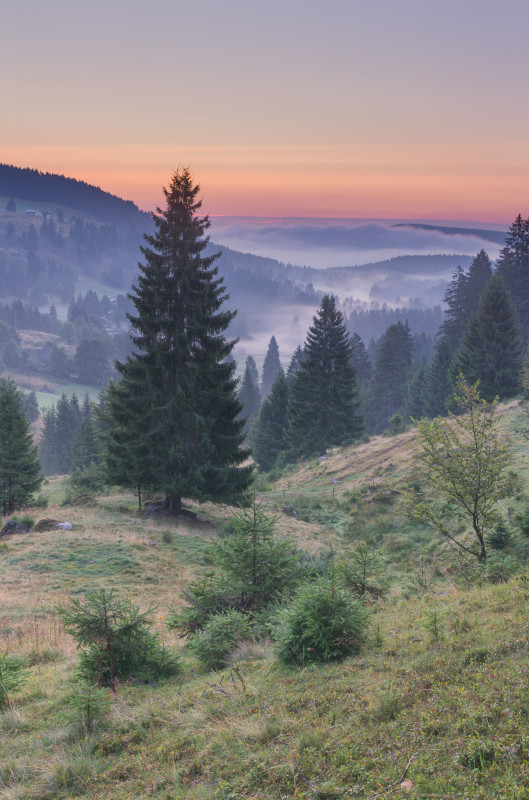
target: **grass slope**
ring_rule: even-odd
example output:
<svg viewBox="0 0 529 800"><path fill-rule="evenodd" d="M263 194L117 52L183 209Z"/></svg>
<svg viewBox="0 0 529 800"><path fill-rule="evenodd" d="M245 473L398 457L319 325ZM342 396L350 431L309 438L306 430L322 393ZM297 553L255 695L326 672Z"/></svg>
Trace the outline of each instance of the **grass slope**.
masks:
<svg viewBox="0 0 529 800"><path fill-rule="evenodd" d="M155 605L155 627L170 646L181 648L182 642L164 626L168 611L179 605L181 588L208 562L206 544L230 515L229 507L198 506L198 522L149 518L134 511L134 497L115 493L87 505L59 505L65 490L60 478L45 486L51 506L29 513L72 522L72 531L33 533L0 540L0 651L24 658L29 679L0 715L0 798L8 800L65 798L83 800L130 800L140 798L205 800L383 798L529 798L529 686L527 674L529 631L526 608L529 597L529 572L526 568L508 582L465 580L453 557L427 530L415 528L398 513L398 491L415 476L408 451L414 432L391 438L379 437L360 447L333 451L325 461L311 460L261 491L269 507L291 505L297 514L281 516L277 529L296 535L299 545L314 552L331 548L340 552L361 541L379 549L390 585L385 601L371 602L371 638L359 656L339 664L292 669L279 666L268 643L242 646L233 655L230 669L207 674L186 654L181 677L153 685L127 682L111 698L111 712L90 731L83 729L68 703L74 689L75 649L59 623L53 607L93 587L110 588L144 608ZM529 430L526 412L513 403L502 408L501 429L512 438L518 472L526 480L529 467L525 443ZM525 558L524 542L515 538L512 554ZM521 496L512 500L514 510L524 504Z"/></svg>

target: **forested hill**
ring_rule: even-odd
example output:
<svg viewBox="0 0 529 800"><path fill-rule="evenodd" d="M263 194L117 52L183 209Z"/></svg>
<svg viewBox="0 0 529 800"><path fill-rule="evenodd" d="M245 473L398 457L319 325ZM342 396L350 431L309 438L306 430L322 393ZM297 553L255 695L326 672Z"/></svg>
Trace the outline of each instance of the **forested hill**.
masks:
<svg viewBox="0 0 529 800"><path fill-rule="evenodd" d="M92 216L106 222L118 225L127 224L139 227L148 225L149 215L142 211L131 201L127 201L88 183L60 175L0 163L0 196L39 203L54 204Z"/></svg>

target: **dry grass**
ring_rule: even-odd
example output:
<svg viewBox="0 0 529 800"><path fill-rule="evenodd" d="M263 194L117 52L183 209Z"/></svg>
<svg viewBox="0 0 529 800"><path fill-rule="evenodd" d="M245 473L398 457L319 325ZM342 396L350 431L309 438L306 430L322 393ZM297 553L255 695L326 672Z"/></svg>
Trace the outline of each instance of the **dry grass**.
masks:
<svg viewBox="0 0 529 800"><path fill-rule="evenodd" d="M383 797L392 800L403 796L525 800L528 795L527 738L527 582L523 576L504 585L464 588L454 582L445 554L430 534L410 528L394 507L366 503L360 490L379 486L398 491L410 478L412 431L397 437L378 437L358 448L334 449L324 463L313 459L279 482L278 488L327 489L338 478L335 501L320 495L306 503L307 521L280 514L276 530L292 535L309 552L346 548L357 537L376 543L395 582L387 600L371 606L373 636L358 657L337 665L292 670L279 667L267 642L239 646L223 673L204 673L185 655L183 677L153 686L125 682L113 698L111 713L88 735L66 711L66 700L72 689L76 655L72 640L64 632L52 608L91 588L112 588L144 609L155 604L155 627L167 643L180 648L183 642L165 627L166 613L180 603L181 588L205 565L205 545L233 512L229 507L188 504L202 518L195 522L138 515L133 494L117 493L98 498L95 506L60 505L65 493L62 479L54 478L44 487L50 507L28 511L36 519L47 517L73 522L73 530L32 533L0 540L0 651L25 657L29 681L0 715L0 799L9 800L207 800L292 800ZM502 409L501 428L511 436L518 470L527 480L529 461L525 444L526 418L516 403ZM405 599L410 566L422 555L429 564L431 588ZM481 741L495 744L494 761L469 769L474 746ZM442 638L432 643L424 624L434 610L439 613ZM412 783L409 793L399 786L391 787L415 752L408 776Z"/></svg>

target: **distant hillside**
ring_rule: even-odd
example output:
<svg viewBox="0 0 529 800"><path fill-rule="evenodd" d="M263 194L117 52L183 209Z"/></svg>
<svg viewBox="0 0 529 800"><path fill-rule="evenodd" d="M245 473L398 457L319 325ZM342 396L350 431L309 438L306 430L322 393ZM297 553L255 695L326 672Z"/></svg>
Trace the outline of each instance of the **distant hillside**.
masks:
<svg viewBox="0 0 529 800"><path fill-rule="evenodd" d="M506 233L505 231L497 231L478 228L472 228L444 226L420 223L399 223L392 226L398 228L411 228L429 231L438 231L450 236L461 235L466 236L471 235L483 240L492 242L504 246Z"/></svg>
<svg viewBox="0 0 529 800"><path fill-rule="evenodd" d="M0 163L0 196L21 200L55 204L93 216L106 222L119 225L130 224L135 226L148 224L149 215L142 211L131 201L126 201L85 182L52 173L44 173L34 169L17 167Z"/></svg>

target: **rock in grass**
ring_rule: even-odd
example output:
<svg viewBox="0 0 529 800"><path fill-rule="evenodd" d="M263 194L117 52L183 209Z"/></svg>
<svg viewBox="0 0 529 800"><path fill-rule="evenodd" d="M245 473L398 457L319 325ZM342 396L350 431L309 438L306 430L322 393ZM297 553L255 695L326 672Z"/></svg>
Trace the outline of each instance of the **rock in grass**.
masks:
<svg viewBox="0 0 529 800"><path fill-rule="evenodd" d="M72 530L72 525L70 522L64 521L66 522L58 522L55 527L62 530Z"/></svg>
<svg viewBox="0 0 529 800"><path fill-rule="evenodd" d="M0 537L17 534L25 534L30 532L29 528L22 524L17 522L13 519L9 519L0 531Z"/></svg>

